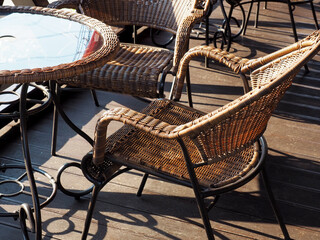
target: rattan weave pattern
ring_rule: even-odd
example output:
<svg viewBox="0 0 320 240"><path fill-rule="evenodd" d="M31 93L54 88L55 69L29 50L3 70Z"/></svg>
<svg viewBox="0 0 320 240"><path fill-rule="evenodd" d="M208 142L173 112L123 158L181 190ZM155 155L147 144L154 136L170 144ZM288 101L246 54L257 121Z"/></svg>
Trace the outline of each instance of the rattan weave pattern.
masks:
<svg viewBox="0 0 320 240"><path fill-rule="evenodd" d="M169 65L173 55L171 51L165 49L129 44L124 44L122 43L118 52L115 58L107 64L100 68L97 68L92 71L85 73L73 78L58 80L59 83L71 86L104 90L108 91L117 92L147 97L153 97L157 96L158 78L164 68Z"/></svg>
<svg viewBox="0 0 320 240"><path fill-rule="evenodd" d="M281 89L277 90L249 105L232 115L225 113L225 118L218 123L214 123L215 113L219 116L219 109L214 113L201 116L200 114L190 109L176 103L170 102L165 102L166 106L159 111L155 115L149 114L156 109L158 110L159 104L156 102L147 109L144 118L151 116L160 121L158 122L149 118L147 124L155 126L148 131L155 132L160 131L159 125L166 126L166 129L173 128L170 134L178 130L175 126L189 125L186 136L183 139L188 149L191 160L195 163L208 163L209 165L200 167L195 170L199 181L204 187L217 186L225 185L239 178L252 168L258 159L258 151L253 149L254 141L263 134L268 120L279 99L275 98L284 91ZM160 138L151 133L146 133L146 131L126 127L107 139L107 146L106 159L110 158L120 163L138 165L150 170L174 176L183 180L189 181L189 175L184 161L184 157L178 142L174 139ZM262 107L266 104L273 106L268 109ZM197 121L202 117L205 121ZM242 101L248 101L248 99L243 98ZM170 122L171 126L164 124ZM104 147L100 149L103 153ZM183 127L181 131L186 131ZM95 153L98 154L97 147ZM232 104L228 105L231 109Z"/></svg>
<svg viewBox="0 0 320 240"><path fill-rule="evenodd" d="M267 126L268 121L283 95L302 66L320 50L320 31L312 33L313 44L309 44L297 50L293 48L291 54L287 51L276 60L270 62L252 72L252 77L257 75L255 87L251 91L228 104L208 114L201 113L193 109L168 100L162 100L156 101L149 105L144 112L140 113L127 108L119 108L107 111L99 120L96 127L93 157L93 164L99 172L99 165L103 166L104 162L112 161L146 170L150 172L173 176L181 180L189 181L189 175L187 171L183 154L176 139L182 138L187 148L199 182L203 187L222 186L235 181L248 172L258 161L258 149L254 147L255 143L264 132ZM106 130L108 125L111 120L121 121L126 125L118 131L106 139ZM261 74L259 73L276 71L276 74ZM189 64L184 59L181 64ZM289 59L294 60L288 62L283 59ZM201 48L198 52L203 52Z"/></svg>
<svg viewBox="0 0 320 240"><path fill-rule="evenodd" d="M129 127L127 127L107 140L107 144L106 159L111 158L115 158L121 163L140 165L144 168L154 171L162 172L168 175L172 175L183 180L190 181L183 154L180 147L176 140L172 139L159 138L152 134L146 133L140 130L134 130ZM203 186L210 187L229 183L233 177L237 178L250 169L250 165L255 163L257 159L252 157L255 153L254 148L251 146L233 156L206 167L199 167L196 171L197 176ZM168 101L162 102L156 101L143 112L148 115L156 111L152 116L157 119L177 125L184 124L200 117L200 113ZM187 146L192 160L198 163L202 161L201 155L197 147L189 137L183 138ZM165 104L159 112L158 106Z"/></svg>
<svg viewBox="0 0 320 240"><path fill-rule="evenodd" d="M130 45L130 51L127 44L122 44L121 49L114 59L101 69L97 69L84 75L71 79L61 79L58 83L63 84L77 85L79 87L95 88L143 97L149 97L153 98L162 97L162 90L158 90L160 73L167 72L171 69L172 73L175 74L180 60L188 48L189 38L193 24L202 19L208 10L209 5L209 1L205 1L205 4L199 5L198 1L194 0L123 0L91 0L75 1L64 0L52 3L48 6L53 8L70 7L79 9L86 15L96 18L109 25L126 25L145 26L167 31L176 35L174 48L173 52L165 50L161 48L150 48L146 46L137 45ZM139 53L138 57L143 64L137 65L137 59L131 54L134 52Z"/></svg>
<svg viewBox="0 0 320 240"><path fill-rule="evenodd" d="M67 19L71 21L75 21L88 26L96 31L103 38L103 43L101 48L86 57L71 63L66 63L56 66L50 66L42 68L28 69L10 71L5 69L0 70L0 84L26 83L33 82L38 82L70 77L74 76L98 67L102 66L111 58L112 58L119 48L119 42L116 36L110 27L99 21L90 17L73 12L48 8L20 6L13 7L9 6L0 6L0 13L23 12L23 13L40 14L63 18Z"/></svg>
<svg viewBox="0 0 320 240"><path fill-rule="evenodd" d="M196 56L205 56L214 60L228 67L236 73L243 74L250 74L250 80L252 88L256 88L269 81L278 77L280 73L285 74L283 73L289 74L291 67L303 57L314 50L313 46L319 41L319 31L315 31L307 37L282 49L262 57L255 59L248 59L235 56L235 55L222 50L207 46L201 46L190 49L187 54L186 53L181 61L188 63ZM180 99L183 87L187 64L182 63L177 73L177 77L175 82L173 91L174 99L178 100Z"/></svg>

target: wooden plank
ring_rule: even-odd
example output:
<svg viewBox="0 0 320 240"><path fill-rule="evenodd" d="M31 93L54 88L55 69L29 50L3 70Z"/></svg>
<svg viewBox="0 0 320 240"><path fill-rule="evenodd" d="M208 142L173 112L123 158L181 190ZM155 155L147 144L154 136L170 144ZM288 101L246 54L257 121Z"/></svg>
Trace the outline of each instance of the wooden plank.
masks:
<svg viewBox="0 0 320 240"><path fill-rule="evenodd" d="M311 73L306 75L301 71L270 121L265 135L270 149L266 166L274 193L292 238L297 239L320 239L319 210L320 187L318 183L320 179L319 116L319 54L308 64ZM191 189L166 182L154 177L149 178L141 199L135 196L142 174L135 171L120 175L108 184L99 196L88 238L102 239L206 239L202 224ZM223 195L220 200L210 213L210 220L216 232L217 239L278 239L282 236L267 199L261 179L257 177L251 182L235 191ZM81 158L92 148L87 142L73 132L63 121L59 121L58 149L57 156L50 156L52 113L52 107L46 111L30 118L28 129L31 155L34 166L39 167L55 177L62 164L75 161L80 163ZM286 8L280 8L286 5L278 3L268 5L268 9L261 12L261 25L256 29L250 24L246 36L240 36L232 46L230 51L243 57L256 58L283 47L293 42L292 32ZM191 62L191 79L195 108L208 112L225 104L242 94L242 84L238 76L211 62L209 68L205 70L203 58L197 58ZM132 97L123 95L98 91L98 98L102 107L95 107L88 90L64 90L62 96L63 107L72 120L92 137L97 119L105 110L115 107L124 106L139 110L147 104ZM42 210L44 239L79 239L83 227L90 195L78 201L59 192L55 200ZM8 127L7 135L0 138L0 163L23 163L18 126ZM68 187L75 189L82 189L91 185L82 175L81 170L72 168L65 172L63 178ZM14 239L19 235L19 223L11 219L0 218L1 238ZM312 31L312 19L305 12L303 8L296 7L297 21L307 23L298 25L300 37ZM10 199L0 199L1 209L13 210L16 203L31 202L25 197ZM14 176L15 172L0 173L0 178ZM109 134L119 128L122 124L113 124L110 128ZM191 40L191 46L204 44L202 40ZM211 17L219 22L221 15L218 11ZM180 102L187 104L185 92ZM165 92L167 96L171 85L167 83ZM41 190L47 192L46 186L42 183ZM147 30L140 35L148 37ZM142 42L151 42L146 37ZM171 76L166 83L172 82Z"/></svg>

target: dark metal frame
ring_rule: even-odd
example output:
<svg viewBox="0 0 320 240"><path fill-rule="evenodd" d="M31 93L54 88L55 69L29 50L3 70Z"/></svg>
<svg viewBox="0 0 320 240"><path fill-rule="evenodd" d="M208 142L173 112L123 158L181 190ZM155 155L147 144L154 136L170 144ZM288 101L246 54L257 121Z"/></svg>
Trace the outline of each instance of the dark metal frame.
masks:
<svg viewBox="0 0 320 240"><path fill-rule="evenodd" d="M15 219L19 219L20 224L23 236L23 239L29 239L28 234L28 229L26 225L26 220L28 220L30 224L30 228L31 232L41 232L41 226L38 227L36 231L36 224L39 225L39 217L33 215L33 213L37 213L39 209L41 209L49 204L54 198L56 194L57 190L57 186L53 177L46 172L38 168L32 168L32 173L38 172L47 178L50 185L52 189L51 193L41 204L39 200L39 203L38 207L32 207L26 203L21 204L19 208L16 212L1 212L0 217L11 217ZM12 197L17 196L24 193L24 189L25 187L21 180L26 177L28 172L26 171L17 178L15 179L11 179L0 181L0 184L12 183L16 183L20 186L20 190L14 193L6 194L0 193L0 196L9 198ZM25 165L9 164L0 164L0 171L4 172L8 169L25 169ZM31 191L32 198L36 193ZM35 198L42 198L44 197L35 196ZM37 239L41 239L39 234ZM38 202L38 200L34 201Z"/></svg>
<svg viewBox="0 0 320 240"><path fill-rule="evenodd" d="M82 239L86 239L90 225L98 194L103 187L111 180L118 175L131 169L136 169L145 173L136 196L141 196L144 187L149 174L186 186L193 188L199 210L208 239L214 239L213 230L210 223L208 213L217 202L221 194L236 189L252 180L257 174L261 173L262 178L266 188L270 202L277 220L284 235L285 239L290 239L289 235L281 215L276 204L275 199L270 186L268 180L264 167L264 163L267 155L267 144L265 138L261 137L255 144L255 147L258 147L260 154L259 160L250 172L244 177L231 184L221 187L204 189L199 184L195 172L196 165L192 163L187 149L182 139L178 138L177 140L180 145L184 155L186 164L190 178L190 182L186 182L164 174L154 172L147 170L140 166L133 165L114 159L109 158L109 162L127 166L119 170L112 175L100 182L91 177L89 172L87 170L86 166L92 159L92 154L87 154L83 159L81 164L82 170L87 179L94 184L91 200L89 204L88 211L82 236ZM208 197L214 197L213 201L207 206L205 206L204 199Z"/></svg>
<svg viewBox="0 0 320 240"><path fill-rule="evenodd" d="M219 5L224 19L221 26L217 26L210 23L210 16L213 11L213 7L215 3L211 0L210 7L208 13L203 22L199 24L199 27L194 28L194 32L195 30L197 35L192 38L202 39L205 40L206 45L208 45L212 42L214 46L223 49L226 47L226 51L229 51L233 40L241 34L243 30L245 22L245 12L243 6L233 2L227 1L231 6L228 15L225 9L223 0L218 0ZM233 11L235 7L240 7L242 15L242 24L240 25L238 20L232 16ZM232 33L230 22L234 21L240 28L237 33ZM212 32L209 28L213 26L217 29L213 32L213 36L211 38L210 33ZM203 38L199 37L201 33L199 32L203 32L205 36ZM220 46L218 46L218 41L221 40Z"/></svg>
<svg viewBox="0 0 320 240"><path fill-rule="evenodd" d="M42 233L41 208L43 207L53 200L57 189L54 179L44 171L36 168L33 169L30 155L27 131L27 118L31 115L39 112L48 107L52 100L50 92L43 86L25 83L18 86L17 90L21 85L21 90L19 102L19 111L10 113L1 113L0 118L11 118L15 120L20 119L20 129L22 148L24 160L24 165L0 165L0 170L4 171L9 168L21 168L27 171L17 179L12 181L16 182L22 187L20 191L19 191L11 196L15 196L22 193L23 186L20 180L27 175L30 186L31 195L33 206L32 207L25 203L21 205L19 210L14 213L1 213L0 217L12 217L16 219L19 218L23 236L24 239L29 239L26 223L27 218L30 222L31 227L35 234L37 239L42 239ZM38 172L48 178L52 188L52 193L44 202L40 204L37 188L34 176L34 172ZM44 101L34 101L37 103L41 103L40 106L34 108L28 109L27 104L29 100L27 96L29 84L40 89L46 97ZM12 93L16 95L18 93Z"/></svg>
<svg viewBox="0 0 320 240"><path fill-rule="evenodd" d="M245 25L243 31L243 35L245 35L247 27L251 13L252 9L254 3L257 2L257 7L255 23L255 27L259 26L258 25L258 18L260 6L260 2L266 2L264 3L271 2L279 2L286 3L288 6L289 14L293 33L295 41L297 42L299 40L296 28L295 19L294 21L293 11L295 10L295 6L298 5L309 3L311 8L312 13L315 23L315 27L318 31L319 30L319 26L313 3L313 0L306 0L294 2L292 2L289 0L280 0L282 1L274 0L253 0L249 1L244 1L239 3L239 5L242 5L250 3L250 5Z"/></svg>

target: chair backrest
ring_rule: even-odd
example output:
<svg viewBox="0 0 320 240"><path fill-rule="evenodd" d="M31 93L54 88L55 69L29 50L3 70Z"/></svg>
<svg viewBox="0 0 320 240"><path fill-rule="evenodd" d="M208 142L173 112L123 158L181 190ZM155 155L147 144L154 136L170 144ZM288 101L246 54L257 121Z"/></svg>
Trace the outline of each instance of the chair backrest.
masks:
<svg viewBox="0 0 320 240"><path fill-rule="evenodd" d="M181 22L197 8L199 8L198 1L194 0L83 0L81 5L85 14L111 25L129 25L148 26L169 31L175 34Z"/></svg>
<svg viewBox="0 0 320 240"><path fill-rule="evenodd" d="M209 0L82 0L80 4L84 14L97 19L109 25L130 25L145 26L167 31L176 35L176 40L175 44L173 66L177 66L178 63L188 47L188 41L191 30L194 23L201 20L209 9Z"/></svg>
<svg viewBox="0 0 320 240"><path fill-rule="evenodd" d="M296 44L292 45L285 49L287 53L283 55L284 51L279 51L274 54L282 52L282 55L264 65L263 62L269 60L265 58L258 59L259 63L254 62L248 64L246 70L256 68L251 74L251 78L253 87L251 91L228 104L190 123L185 133L191 137L198 148L202 156L203 162L198 164L207 164L218 161L226 157L237 153L246 147L253 144L264 132L267 126L268 121L288 87L292 84L292 81L301 68L320 50L320 31L316 31L312 35ZM183 130L179 135L184 135Z"/></svg>

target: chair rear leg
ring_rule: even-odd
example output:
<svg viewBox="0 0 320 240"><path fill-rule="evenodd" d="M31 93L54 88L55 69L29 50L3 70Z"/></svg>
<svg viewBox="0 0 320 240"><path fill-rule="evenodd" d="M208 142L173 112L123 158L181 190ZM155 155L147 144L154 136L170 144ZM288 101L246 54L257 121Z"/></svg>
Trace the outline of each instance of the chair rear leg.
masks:
<svg viewBox="0 0 320 240"><path fill-rule="evenodd" d="M137 195L139 198L142 194L142 192L146 183L147 179L149 175L150 174L145 173L142 180L140 184L140 186L138 190Z"/></svg>
<svg viewBox="0 0 320 240"><path fill-rule="evenodd" d="M187 90L188 102L190 107L193 107L192 96L191 86L190 75L190 70L188 65L186 73L186 84Z"/></svg>
<svg viewBox="0 0 320 240"><path fill-rule="evenodd" d="M279 224L283 234L286 240L287 240L291 239L288 232L282 217L276 204L276 203L271 187L270 187L267 175L265 168L262 168L261 175L266 189L268 194L268 197L272 206L273 210Z"/></svg>
<svg viewBox="0 0 320 240"><path fill-rule="evenodd" d="M251 1L247 16L244 27L243 32L242 34L245 35L247 28L249 22L252 9L253 5L253 1Z"/></svg>
<svg viewBox="0 0 320 240"><path fill-rule="evenodd" d="M315 23L315 26L317 30L319 30L319 26L315 10L313 3L313 1L310 1L310 5L312 12Z"/></svg>
<svg viewBox="0 0 320 240"><path fill-rule="evenodd" d="M84 228L83 230L81 239L84 240L86 239L89 231L90 225L92 218L95 205L97 200L98 194L103 187L104 185L102 184L100 185L95 185L92 192L92 196L88 207L88 210L85 222Z"/></svg>
<svg viewBox="0 0 320 240"><path fill-rule="evenodd" d="M92 96L96 107L99 107L99 100L98 102L96 91L93 89L89 90L91 91L91 94Z"/></svg>
<svg viewBox="0 0 320 240"><path fill-rule="evenodd" d="M260 1L257 2L256 17L255 15L256 19L255 17L255 23L254 27L257 28L258 28L258 24L260 9Z"/></svg>
<svg viewBox="0 0 320 240"><path fill-rule="evenodd" d="M298 37L296 29L296 25L294 20L292 4L291 4L290 0L287 0L287 1L289 12L291 22L294 38L296 43L298 41Z"/></svg>
<svg viewBox="0 0 320 240"><path fill-rule="evenodd" d="M209 21L209 16L208 14L205 18L205 26L206 24L205 33L205 42L206 46L209 46L210 41L209 36L209 26L210 28ZM205 68L208 68L209 62L208 64L208 59L209 58L205 57Z"/></svg>

